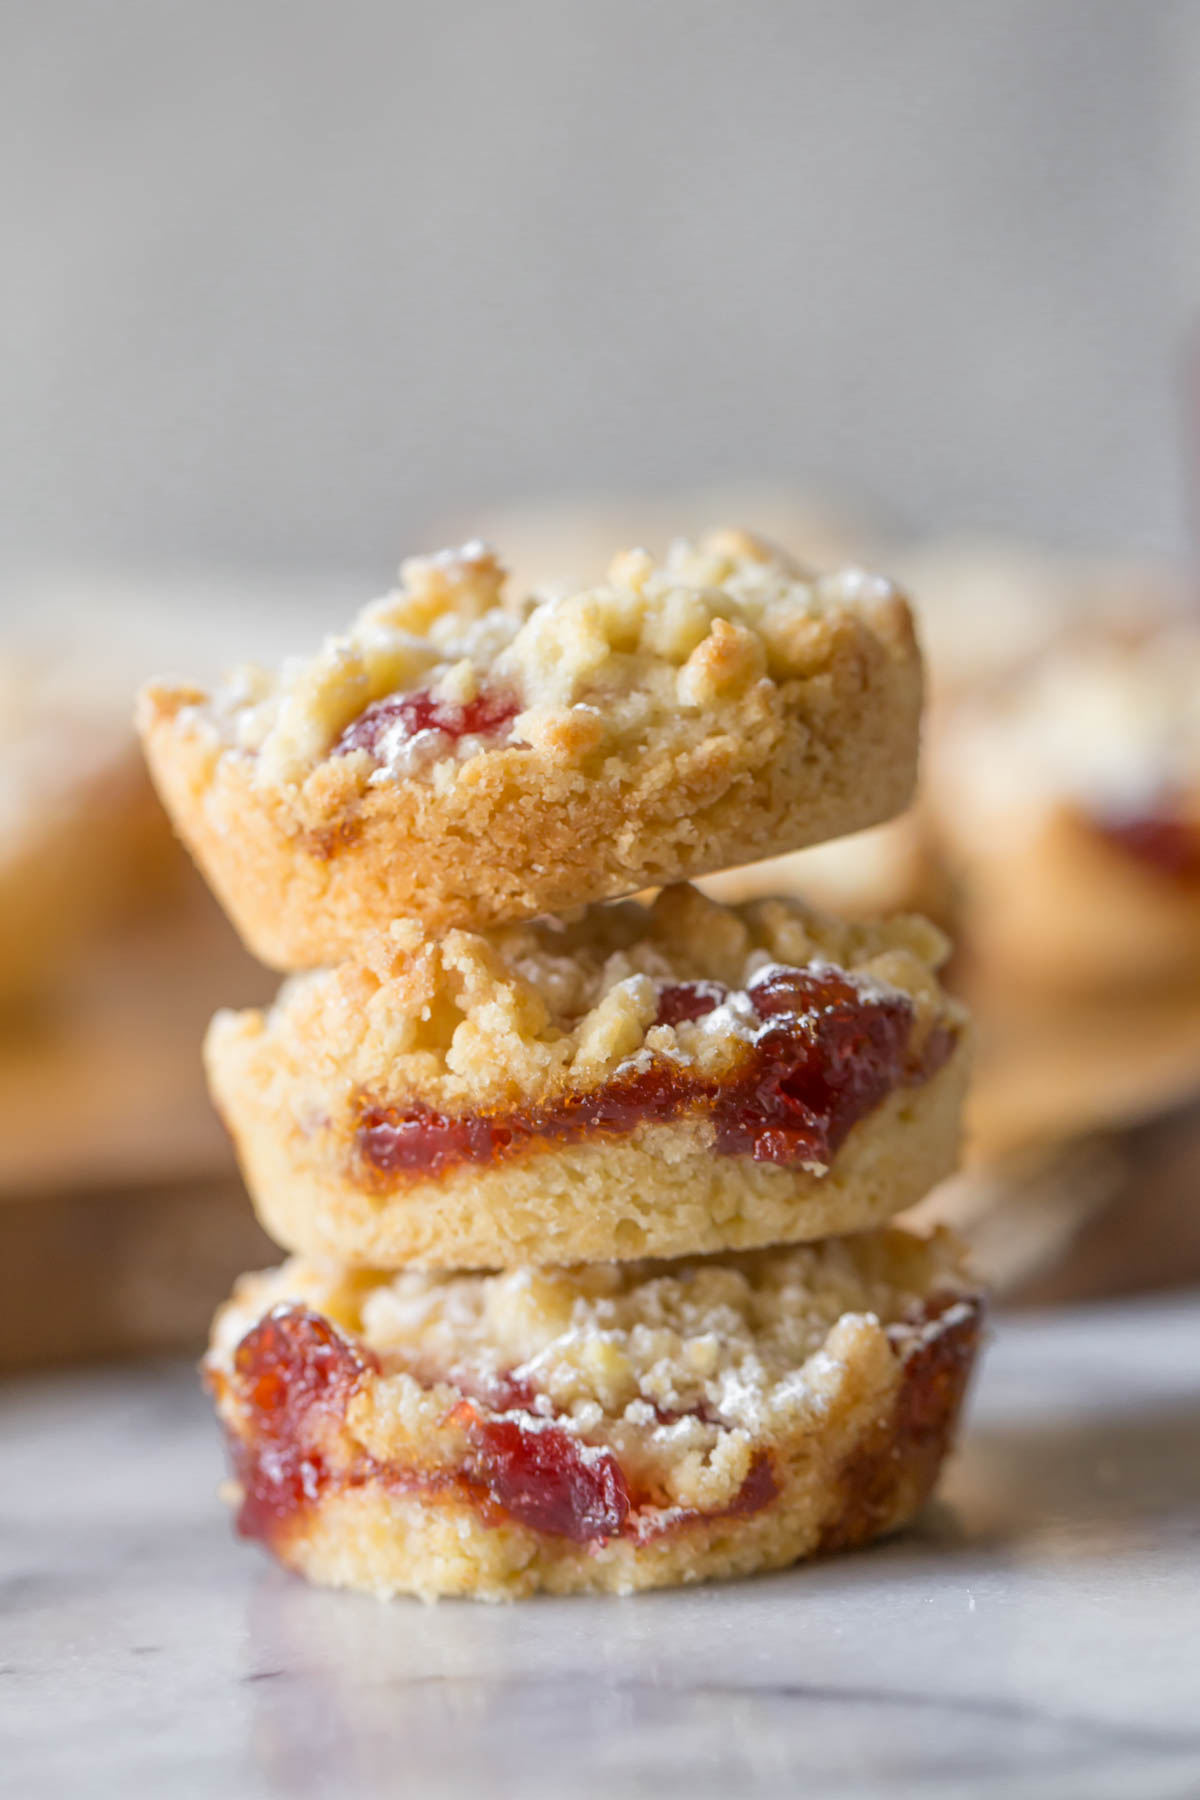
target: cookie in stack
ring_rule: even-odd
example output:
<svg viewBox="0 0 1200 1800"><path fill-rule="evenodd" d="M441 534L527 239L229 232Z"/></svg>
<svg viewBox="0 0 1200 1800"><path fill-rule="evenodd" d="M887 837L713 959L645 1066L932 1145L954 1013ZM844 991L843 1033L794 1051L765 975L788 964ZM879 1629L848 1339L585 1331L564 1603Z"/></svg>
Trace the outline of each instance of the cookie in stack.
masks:
<svg viewBox="0 0 1200 1800"><path fill-rule="evenodd" d="M241 1529L310 1579L387 1594L514 1596L538 1590L625 1590L766 1569L873 1538L906 1520L930 1491L952 1434L980 1333L981 1300L948 1233L922 1238L888 1223L953 1167L966 1069L965 1017L936 979L946 941L920 918L844 924L790 898L724 907L685 884L699 875L862 828L903 808L915 782L922 672L906 603L886 582L858 571L816 578L742 533L724 533L667 555L623 554L594 590L510 598L499 563L480 545L404 565L401 586L310 660L235 672L218 692L155 684L142 696L141 726L152 771L179 830L251 948L290 975L270 1011L217 1015L205 1047L209 1078L264 1225L293 1255L280 1269L244 1278L216 1321L206 1369L230 1443Z"/></svg>

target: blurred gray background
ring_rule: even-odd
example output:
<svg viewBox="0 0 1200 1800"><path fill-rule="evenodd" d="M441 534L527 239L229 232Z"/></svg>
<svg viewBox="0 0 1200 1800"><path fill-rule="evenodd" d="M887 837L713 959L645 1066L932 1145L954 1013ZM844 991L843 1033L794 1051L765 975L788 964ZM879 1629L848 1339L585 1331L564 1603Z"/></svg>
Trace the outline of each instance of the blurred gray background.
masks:
<svg viewBox="0 0 1200 1800"><path fill-rule="evenodd" d="M760 480L862 496L904 525L1000 527L1065 543L1173 549L1188 529L1183 356L1198 295L1200 5L1111 0L1024 0L956 6L947 1L459 0L302 4L297 0L8 0L0 11L0 159L4 268L0 291L0 554L86 562L388 569L402 550L428 546L430 520L515 498Z"/></svg>

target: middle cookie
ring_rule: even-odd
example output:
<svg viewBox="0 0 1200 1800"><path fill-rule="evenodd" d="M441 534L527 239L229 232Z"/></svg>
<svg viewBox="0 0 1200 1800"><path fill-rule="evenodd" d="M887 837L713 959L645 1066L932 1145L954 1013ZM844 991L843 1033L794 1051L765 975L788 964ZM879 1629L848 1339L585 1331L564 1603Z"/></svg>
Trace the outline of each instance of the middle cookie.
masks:
<svg viewBox="0 0 1200 1800"><path fill-rule="evenodd" d="M483 1268L672 1256L805 1240L871 1228L920 1198L954 1166L967 1058L964 1014L935 979L947 947L940 933L917 917L855 925L828 918L791 899L723 907L685 886L664 891L650 908L635 902L589 908L567 923L541 921L481 935L457 930L437 939L406 920L367 940L360 960L288 980L270 1012L218 1013L205 1053L213 1097L229 1128L263 1226L290 1251L371 1267Z"/></svg>

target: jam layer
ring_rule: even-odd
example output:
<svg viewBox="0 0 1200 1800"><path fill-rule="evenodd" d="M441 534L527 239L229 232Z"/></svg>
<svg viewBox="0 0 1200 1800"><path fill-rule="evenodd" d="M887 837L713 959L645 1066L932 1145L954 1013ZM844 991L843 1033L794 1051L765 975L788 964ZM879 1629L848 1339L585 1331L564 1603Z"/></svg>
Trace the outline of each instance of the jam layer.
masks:
<svg viewBox="0 0 1200 1800"><path fill-rule="evenodd" d="M227 1432L234 1473L243 1492L237 1524L242 1535L273 1543L327 1495L373 1484L392 1490L469 1500L487 1525L511 1520L543 1534L582 1544L622 1537L649 1538L701 1519L749 1516L770 1504L780 1492L767 1454L759 1452L732 1504L718 1512L664 1511L650 1495L634 1492L615 1454L605 1447L587 1444L550 1417L530 1410L536 1397L526 1383L501 1377L502 1398L516 1403L499 1417L467 1397L454 1407L445 1422L466 1432L469 1451L459 1470L429 1473L377 1461L360 1451L333 1446L350 1400L368 1374L378 1372L379 1362L365 1345L342 1334L318 1313L298 1306L277 1308L248 1333L235 1352L231 1377L213 1377L219 1391L227 1384L238 1424Z"/></svg>
<svg viewBox="0 0 1200 1800"><path fill-rule="evenodd" d="M372 703L343 730L333 750L336 755L362 750L381 761L380 746L385 735L393 742L404 742L421 732L436 731L454 742L466 736L500 737L520 710L519 702L509 692L482 688L470 702L458 703L439 698L426 690L389 695Z"/></svg>
<svg viewBox="0 0 1200 1800"><path fill-rule="evenodd" d="M458 1164L494 1164L540 1146L628 1134L642 1124L667 1122L685 1116L711 1121L715 1153L788 1166L827 1167L854 1125L896 1088L928 1080L947 1059L956 1041L948 1029L932 1032L919 1058L909 1057L915 1010L910 999L899 991L863 991L842 969L775 968L746 990L759 1025L748 1038L741 1039L727 1069L716 1076L659 1055L595 1087L504 1112L450 1115L419 1103L400 1105L363 1097L357 1118L354 1150L362 1180L385 1191L417 1176L438 1176ZM667 1024L702 1019L728 996L718 983L696 982L663 988L657 1020Z"/></svg>
<svg viewBox="0 0 1200 1800"><path fill-rule="evenodd" d="M274 1309L239 1343L234 1356L231 1382L247 1434L230 1433L231 1461L243 1494L237 1526L244 1536L269 1539L278 1527L321 1497L332 1477L327 1445L342 1423L349 1400L367 1376L378 1371L378 1361L364 1343L344 1337L323 1315L299 1306Z"/></svg>

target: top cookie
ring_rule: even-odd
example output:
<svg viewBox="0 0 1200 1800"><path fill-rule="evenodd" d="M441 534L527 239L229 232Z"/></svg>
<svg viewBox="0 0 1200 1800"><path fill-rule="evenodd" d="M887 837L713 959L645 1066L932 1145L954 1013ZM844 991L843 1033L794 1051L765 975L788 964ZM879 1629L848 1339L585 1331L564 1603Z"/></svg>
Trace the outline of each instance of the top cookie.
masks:
<svg viewBox="0 0 1200 1800"><path fill-rule="evenodd" d="M242 667L212 695L192 686L153 684L142 694L138 720L152 771L171 816L250 948L267 963L286 970L339 961L353 952L368 930L411 915L431 929L484 928L634 892L851 832L890 816L907 804L915 781L922 673L907 604L890 583L857 570L816 578L742 533L720 533L695 546L676 544L662 563L637 550L617 557L603 586L573 594L507 595L502 565L481 544L404 564L400 590L364 609L348 633L275 673Z"/></svg>

